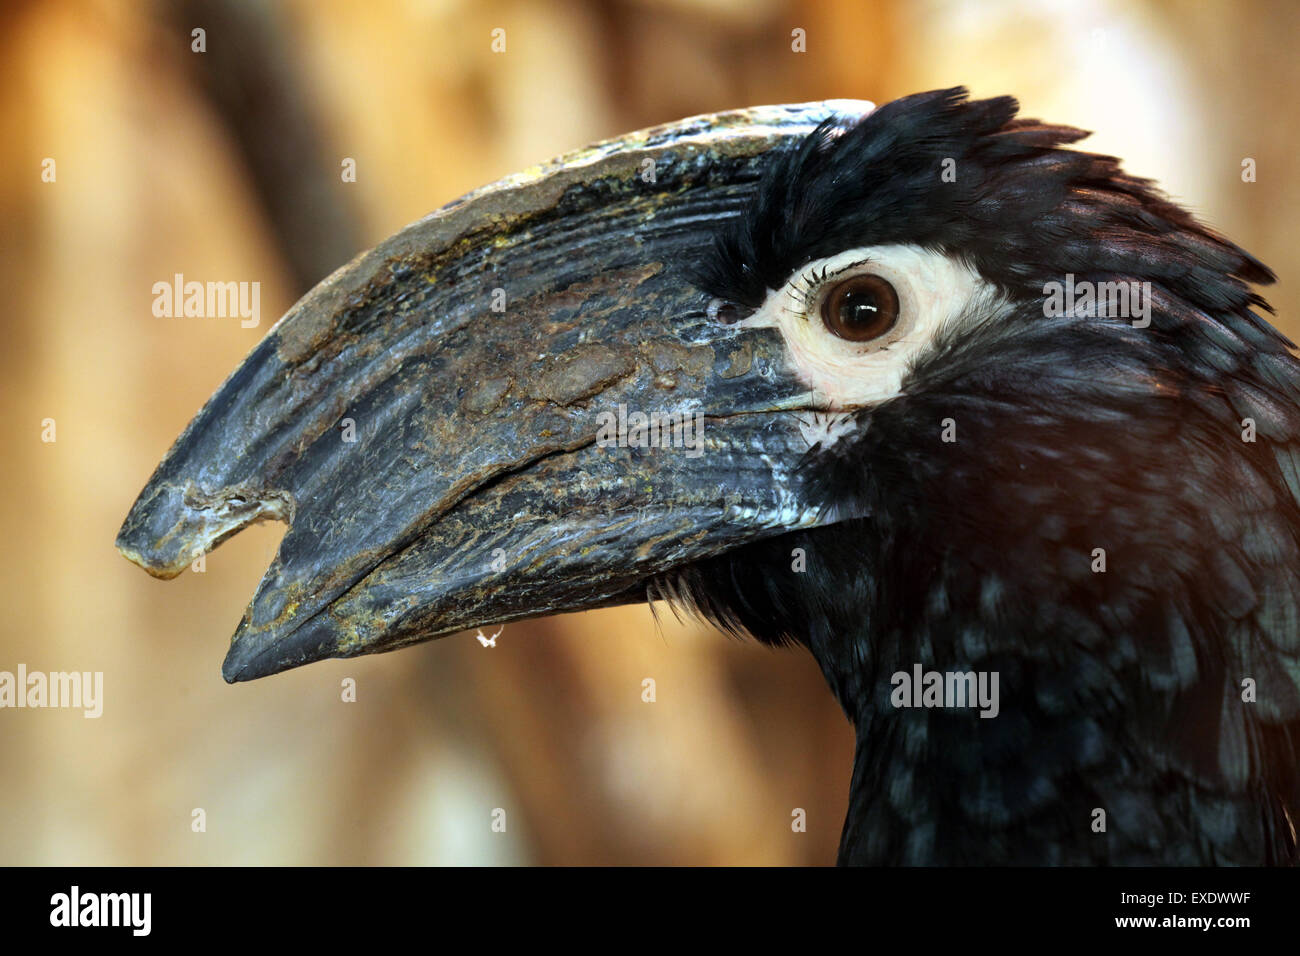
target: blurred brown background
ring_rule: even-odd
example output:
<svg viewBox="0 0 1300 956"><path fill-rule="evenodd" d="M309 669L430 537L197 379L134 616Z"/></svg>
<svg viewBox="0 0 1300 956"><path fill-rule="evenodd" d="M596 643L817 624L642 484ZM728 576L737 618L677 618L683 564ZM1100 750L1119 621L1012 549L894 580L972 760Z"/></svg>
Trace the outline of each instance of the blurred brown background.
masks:
<svg viewBox="0 0 1300 956"><path fill-rule="evenodd" d="M1300 172L1295 46L1300 9L1295 3L943 2L781 2L777 0L545 0L531 3L454 0L135 3L110 0L51 0L0 5L1 455L3 462L0 669L104 671L104 714L97 721L72 710L0 710L0 864L831 863L847 798L853 739L810 657L728 639L645 606L510 625L491 651L466 634L388 656L320 664L252 684L227 686L219 678L223 650L279 541L281 525L253 527L208 557L205 571L162 584L129 565L112 548L117 526L169 443L290 302L355 253L469 189L593 140L692 114L761 103L852 97L883 102L909 92L963 82L977 95L1018 94L1027 113L1096 130L1084 147L1119 155L1276 269L1283 283L1268 293L1284 331L1296 335L1296 185ZM153 282L186 279L261 282L262 324L245 330L236 319L157 319L151 313ZM1258 182L1242 183L1242 158L1257 160ZM357 182L340 181L342 158L356 159ZM357 679L357 702L341 701L343 678ZM807 810L807 833L791 832L793 809ZM657 702L641 702L643 678L656 679ZM193 28L206 29L206 53L191 52ZM40 440L44 418L56 419L57 442ZM492 53L491 31L505 29L506 52ZM496 807L507 811L505 834L489 827ZM806 31L806 53L792 51L792 30ZM206 811L206 832L191 829L194 808ZM55 159L56 182L41 181L45 159Z"/></svg>

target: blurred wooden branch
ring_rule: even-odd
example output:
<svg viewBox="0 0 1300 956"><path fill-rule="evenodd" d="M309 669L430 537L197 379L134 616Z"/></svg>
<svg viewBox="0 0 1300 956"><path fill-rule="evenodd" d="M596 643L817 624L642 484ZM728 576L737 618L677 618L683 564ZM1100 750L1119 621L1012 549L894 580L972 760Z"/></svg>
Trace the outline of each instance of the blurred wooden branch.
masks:
<svg viewBox="0 0 1300 956"><path fill-rule="evenodd" d="M190 47L194 28L206 30L206 53L183 59L184 71L208 102L238 152L286 262L297 294L302 294L363 249L362 232L348 192L341 179L341 156L329 147L320 115L327 105L319 103L302 77L298 44L285 7L240 0L181 0L173 5L160 5L180 51Z"/></svg>

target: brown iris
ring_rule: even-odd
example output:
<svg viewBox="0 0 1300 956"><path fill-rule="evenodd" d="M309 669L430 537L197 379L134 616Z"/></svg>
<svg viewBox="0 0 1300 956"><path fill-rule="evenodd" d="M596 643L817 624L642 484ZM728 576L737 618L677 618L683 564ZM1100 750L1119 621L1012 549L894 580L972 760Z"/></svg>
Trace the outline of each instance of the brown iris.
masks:
<svg viewBox="0 0 1300 956"><path fill-rule="evenodd" d="M827 328L838 337L855 342L864 342L880 337L892 329L898 319L899 301L896 291L888 281L876 275L857 275L836 283L823 298L821 308L822 317Z"/></svg>

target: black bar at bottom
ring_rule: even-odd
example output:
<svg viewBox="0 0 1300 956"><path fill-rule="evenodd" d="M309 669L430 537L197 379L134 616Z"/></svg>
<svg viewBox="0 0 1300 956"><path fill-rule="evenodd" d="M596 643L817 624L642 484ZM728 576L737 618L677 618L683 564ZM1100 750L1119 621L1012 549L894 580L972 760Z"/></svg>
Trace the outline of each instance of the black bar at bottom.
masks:
<svg viewBox="0 0 1300 956"><path fill-rule="evenodd" d="M546 869L33 868L9 870L9 888L0 894L0 915L8 937L78 935L78 942L214 939L233 933L242 939L337 945L350 936L371 942L390 933L409 933L435 947L455 941L496 946L513 935L540 941L557 932L573 943L587 938L611 946L643 936L666 941L680 933L771 941L772 934L791 933L813 945L846 933L866 946L902 935L920 942L1096 938L1183 939L1193 935L1229 944L1252 932L1293 933L1300 878L1290 869L1032 869L812 870L754 869Z"/></svg>

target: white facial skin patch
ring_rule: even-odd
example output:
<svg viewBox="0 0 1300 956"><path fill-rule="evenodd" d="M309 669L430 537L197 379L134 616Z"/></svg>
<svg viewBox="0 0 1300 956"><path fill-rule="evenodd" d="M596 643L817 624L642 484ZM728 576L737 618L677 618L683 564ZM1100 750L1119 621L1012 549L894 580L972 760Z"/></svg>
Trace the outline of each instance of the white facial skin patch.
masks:
<svg viewBox="0 0 1300 956"><path fill-rule="evenodd" d="M880 403L900 394L907 372L945 330L962 321L974 321L992 314L998 306L998 291L969 266L942 253L905 244L856 248L808 263L795 272L780 289L771 291L759 310L737 324L749 327L772 327L781 331L789 350L789 359L797 376L811 389L816 407L828 410L855 409ZM822 307L828 296L844 281L863 274L880 277L892 286L898 297L898 317L892 328L870 341L854 342L836 335L824 321Z"/></svg>

